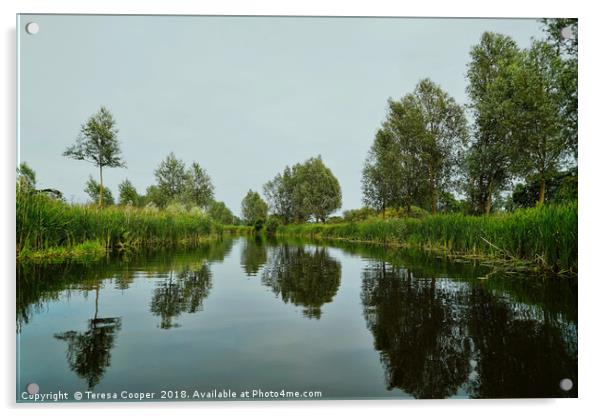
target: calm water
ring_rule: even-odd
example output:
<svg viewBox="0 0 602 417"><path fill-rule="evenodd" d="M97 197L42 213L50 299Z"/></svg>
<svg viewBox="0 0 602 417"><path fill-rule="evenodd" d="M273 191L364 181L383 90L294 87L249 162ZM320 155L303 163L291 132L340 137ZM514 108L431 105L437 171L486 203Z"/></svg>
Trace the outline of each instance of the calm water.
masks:
<svg viewBox="0 0 602 417"><path fill-rule="evenodd" d="M160 253L97 264L26 268L18 270L17 336L18 346L17 382L18 402L28 383L37 382L41 393L87 391L100 393L153 392L160 401L160 390L186 390L188 395L222 389L234 391L322 391L322 398L576 397L577 393L577 285L576 280L524 277L479 279L490 271L484 266L446 261L418 252L398 252L368 245L319 246L305 242L237 239L211 243L192 251ZM575 385L568 393L560 389L559 381L569 377Z"/></svg>

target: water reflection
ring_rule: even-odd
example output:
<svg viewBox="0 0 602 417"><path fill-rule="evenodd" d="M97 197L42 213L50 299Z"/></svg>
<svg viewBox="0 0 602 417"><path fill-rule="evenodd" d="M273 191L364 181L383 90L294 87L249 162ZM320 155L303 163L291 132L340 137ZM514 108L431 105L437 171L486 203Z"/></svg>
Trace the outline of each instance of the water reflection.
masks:
<svg viewBox="0 0 602 417"><path fill-rule="evenodd" d="M195 313L202 309L202 302L208 295L212 285L211 280L211 272L207 263L192 265L186 265L177 273L171 270L166 278L161 279L156 285L150 305L150 309L153 314L160 317L161 321L159 327L163 329L168 329L181 326L173 321L183 313Z"/></svg>
<svg viewBox="0 0 602 417"><path fill-rule="evenodd" d="M341 263L329 255L326 248L315 247L293 246L286 244L282 244L271 248L266 266L262 274L262 284L270 287L275 294L280 296L284 302L303 307L303 313L304 317L319 319L322 314L321 306L332 301L338 290L341 279Z"/></svg>
<svg viewBox="0 0 602 417"><path fill-rule="evenodd" d="M75 372L78 376L86 380L88 389L93 389L100 381L106 370L110 365L111 355L111 351L114 346L116 334L121 329L121 318L117 317L106 317L102 318L98 317L99 307L99 283L94 287L95 295L95 313L93 318L88 321L88 325L86 330L82 332L72 330L54 335L54 337L59 340L67 342L67 347L66 356L70 369Z"/></svg>
<svg viewBox="0 0 602 417"><path fill-rule="evenodd" d="M241 253L241 264L247 276L256 276L259 271L266 262L267 260L267 248L264 240L261 236L257 236L252 239L248 239L244 241Z"/></svg>
<svg viewBox="0 0 602 417"><path fill-rule="evenodd" d="M559 381L565 377L577 381L576 323L569 320L566 314L542 309L538 303L528 304L517 302L508 289L513 287L507 281L500 286L506 290L487 288L496 286L495 281L469 282L447 278L436 278L382 262L373 262L364 270L362 298L367 325L374 336L374 346L379 351L388 390L397 388L418 398L445 398L456 395L484 398L543 397L569 396L559 389ZM571 294L570 288L556 289ZM570 396L576 395L576 386Z"/></svg>

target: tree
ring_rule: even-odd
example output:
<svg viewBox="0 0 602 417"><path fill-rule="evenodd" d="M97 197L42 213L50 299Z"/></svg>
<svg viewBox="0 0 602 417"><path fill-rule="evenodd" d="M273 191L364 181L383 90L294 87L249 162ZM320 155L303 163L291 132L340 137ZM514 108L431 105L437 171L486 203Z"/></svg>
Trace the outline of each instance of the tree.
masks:
<svg viewBox="0 0 602 417"><path fill-rule="evenodd" d="M465 187L470 200L474 205L478 213L490 214L494 196L507 185L511 175L512 153L512 141L511 131L513 115L509 104L513 92L509 76L519 57L519 49L514 41L506 36L489 32L485 32L482 36L479 44L473 47L470 53L471 61L468 66L467 76L468 82L467 91L474 120L473 129L473 138L466 160L467 181Z"/></svg>
<svg viewBox="0 0 602 417"><path fill-rule="evenodd" d="M35 191L36 187L36 175L34 171L24 162L22 162L17 169L17 186L19 191L24 192L31 192Z"/></svg>
<svg viewBox="0 0 602 417"><path fill-rule="evenodd" d="M204 208L208 207L213 200L214 192L214 187L212 184L211 179L207 172L196 162L194 162L187 172L185 183L186 193L186 198L192 203L197 206Z"/></svg>
<svg viewBox="0 0 602 417"><path fill-rule="evenodd" d="M140 205L141 198L138 194L136 189L132 183L126 178L119 186L119 203L122 205L129 205L136 206Z"/></svg>
<svg viewBox="0 0 602 417"><path fill-rule="evenodd" d="M63 156L78 160L82 160L90 163L99 168L99 172L100 182L98 203L101 208L104 202L103 171L103 167L125 167L125 163L120 157L121 152L117 134L116 123L113 116L107 108L103 106L99 111L88 119L82 126L78 137L75 144L69 147L64 151Z"/></svg>
<svg viewBox="0 0 602 417"><path fill-rule="evenodd" d="M558 56L551 45L544 42L534 41L530 49L521 53L520 63L514 69L511 80L514 93L512 97L511 109L513 113L512 126L512 135L514 140L516 153L514 168L515 172L523 177L533 174L538 176L540 186L538 203L543 204L545 200L546 180L557 169L568 149L563 135L560 114L560 101L559 92L555 84Z"/></svg>
<svg viewBox="0 0 602 417"><path fill-rule="evenodd" d="M159 165L154 173L156 178L158 188L164 195L167 200L172 200L183 196L187 183L187 174L185 165L183 161L176 158L175 154L172 151Z"/></svg>
<svg viewBox="0 0 602 417"><path fill-rule="evenodd" d="M279 172L274 179L266 183L263 188L264 194L268 202L270 211L277 216L286 224L290 223L294 217L294 191L295 187L294 180L291 169L287 166L281 174Z"/></svg>
<svg viewBox="0 0 602 417"><path fill-rule="evenodd" d="M384 217L386 208L390 206L399 206L401 194L401 183L403 180L401 173L399 159L401 152L399 144L392 133L389 129L380 129L377 133L374 142L369 151L362 173L362 187L364 204L369 207L382 212L383 219Z"/></svg>
<svg viewBox="0 0 602 417"><path fill-rule="evenodd" d="M227 225L234 224L235 218L233 214L230 209L226 206L224 202L212 201L208 207L208 213L210 217L215 221L221 224Z"/></svg>
<svg viewBox="0 0 602 417"><path fill-rule="evenodd" d="M147 187L145 196L141 198L143 206L144 205L152 204L159 208L163 208L167 206L168 202L168 197L163 192L157 185L152 185Z"/></svg>
<svg viewBox="0 0 602 417"><path fill-rule="evenodd" d="M296 217L300 219L312 216L317 221L325 222L329 214L341 207L342 202L341 189L338 181L329 168L325 166L320 156L316 158L311 158L302 164L297 164L292 168L292 173L294 184L293 201Z"/></svg>
<svg viewBox="0 0 602 417"><path fill-rule="evenodd" d="M86 184L85 192L91 199L93 203L99 205L101 208L101 199L105 198L104 199L105 205L114 205L114 199L111 192L108 188L101 185L97 182L90 176Z"/></svg>
<svg viewBox="0 0 602 417"><path fill-rule="evenodd" d="M242 203L242 214L244 222L248 225L255 225L259 221L263 223L266 221L268 208L267 204L256 191L249 190L245 197L243 198Z"/></svg>
<svg viewBox="0 0 602 417"><path fill-rule="evenodd" d="M555 51L559 59L555 61L556 69L555 85L558 90L563 135L575 158L578 156L578 102L578 19L570 18L558 18L556 19L543 19L544 29L548 35L546 41Z"/></svg>
<svg viewBox="0 0 602 417"><path fill-rule="evenodd" d="M420 154L426 169L428 189L431 203L431 209L433 213L437 212L439 194L454 187L454 180L459 171L463 150L467 140L467 123L462 106L456 103L454 99L429 79L422 79L416 87L414 94L422 121L423 131L420 140Z"/></svg>

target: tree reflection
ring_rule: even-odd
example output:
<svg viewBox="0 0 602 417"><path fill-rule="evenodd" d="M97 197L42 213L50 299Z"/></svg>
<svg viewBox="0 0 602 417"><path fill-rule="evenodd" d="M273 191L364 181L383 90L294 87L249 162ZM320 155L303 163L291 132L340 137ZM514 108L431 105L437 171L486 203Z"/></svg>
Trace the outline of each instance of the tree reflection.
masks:
<svg viewBox="0 0 602 417"><path fill-rule="evenodd" d="M477 376L469 388L470 396L482 398L505 398L528 397L537 398L570 396L577 396L577 333L576 324L568 322L562 316L554 315L534 307L507 299L503 302L491 293L476 285L471 291L470 328L477 349L476 372ZM570 378L575 385L570 393L562 391L558 382L565 378Z"/></svg>
<svg viewBox="0 0 602 417"><path fill-rule="evenodd" d="M175 274L173 270L169 272L168 278L161 280L156 287L151 302L151 312L156 315L161 317L161 322L159 327L163 329L168 329L180 326L172 320L185 312L190 313L194 313L202 309L202 302L208 295L212 285L210 267L204 262L195 266L186 265L181 271Z"/></svg>
<svg viewBox="0 0 602 417"><path fill-rule="evenodd" d="M87 381L88 389L93 389L101 380L106 370L110 366L111 354L111 350L114 346L116 334L121 329L121 318L115 317L98 318L99 302L99 284L97 284L95 290L95 313L93 318L88 321L88 328L85 332L69 331L59 334L55 334L55 338L67 342L67 351L66 356L70 369L75 372L80 377Z"/></svg>
<svg viewBox="0 0 602 417"><path fill-rule="evenodd" d="M247 276L255 276L267 260L267 249L264 241L260 236L256 236L255 240L247 239L244 243L241 254L241 264Z"/></svg>
<svg viewBox="0 0 602 417"><path fill-rule="evenodd" d="M374 347L379 351L388 389L398 388L418 398L446 398L457 393L478 398L512 398L577 396L577 327L566 315L541 308L542 301L530 294L533 304L516 301L517 294L494 288L500 286L518 291L520 285L510 285L509 278L502 284L488 281L472 282L443 278L421 278L414 273L382 262L372 264L365 270L363 278L362 299L367 324L374 336ZM570 393L561 392L558 381L569 377L576 385Z"/></svg>
<svg viewBox="0 0 602 417"><path fill-rule="evenodd" d="M407 270L392 268L384 263L371 265L364 273L362 296L365 317L369 328L374 336L376 349L380 352L381 362L385 370L385 377L388 389L399 388L417 398L445 398L456 393L467 377L469 372L468 359L470 351L466 327L461 324L458 299L459 294L437 287L435 279L424 279L416 278Z"/></svg>
<svg viewBox="0 0 602 417"><path fill-rule="evenodd" d="M268 261L262 275L262 283L272 288L273 292L281 297L285 303L290 302L297 306L303 306L303 316L319 319L322 313L321 308L325 303L331 302L338 290L341 278L341 265L337 260L329 256L327 249L323 248L317 248L297 247L283 244L271 249Z"/></svg>

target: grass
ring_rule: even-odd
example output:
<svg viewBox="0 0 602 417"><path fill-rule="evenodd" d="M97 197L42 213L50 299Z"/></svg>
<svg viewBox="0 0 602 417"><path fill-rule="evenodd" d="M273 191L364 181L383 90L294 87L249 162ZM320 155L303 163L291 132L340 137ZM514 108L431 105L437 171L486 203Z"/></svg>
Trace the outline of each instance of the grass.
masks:
<svg viewBox="0 0 602 417"><path fill-rule="evenodd" d="M538 264L541 268L551 270L557 273L577 272L578 256L577 221L578 215L577 202L561 205L552 205L520 210L488 216L471 216L459 214L441 214L419 218L381 219L373 218L365 221L334 224L306 224L282 226L278 229L277 234L324 239L338 239L417 247L444 251L453 254L481 257L501 258L513 261L526 261Z"/></svg>
<svg viewBox="0 0 602 417"><path fill-rule="evenodd" d="M97 256L108 251L126 251L146 247L189 245L223 234L224 226L215 223L206 216L198 213L177 213L128 207L113 206L102 209L94 206L72 205L57 201L43 195L17 192L16 217L16 247L18 260L57 259L84 256Z"/></svg>

